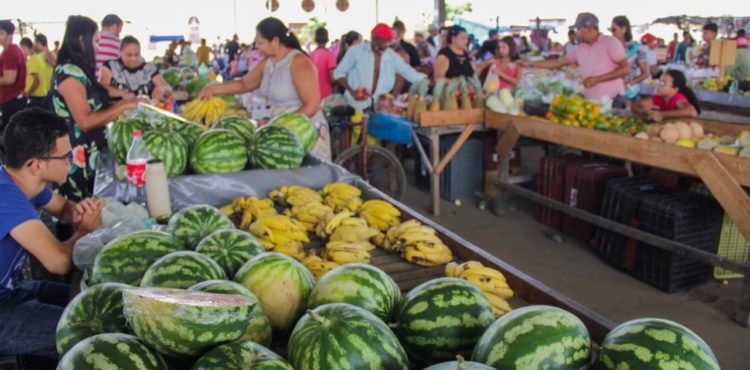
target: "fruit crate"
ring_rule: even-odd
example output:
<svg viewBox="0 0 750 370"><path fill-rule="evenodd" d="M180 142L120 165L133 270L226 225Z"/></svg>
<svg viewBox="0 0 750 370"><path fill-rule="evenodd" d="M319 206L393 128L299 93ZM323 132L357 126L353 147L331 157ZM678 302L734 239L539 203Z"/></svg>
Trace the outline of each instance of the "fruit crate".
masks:
<svg viewBox="0 0 750 370"><path fill-rule="evenodd" d="M716 252L723 211L715 200L703 196L684 192L682 193L657 193L644 196L638 208L638 214L641 230L685 244L698 249L713 253ZM651 246L645 243L639 243L636 258L634 274L639 279L668 293L685 290L711 279L713 266L688 258L674 255L674 253Z"/></svg>
<svg viewBox="0 0 750 370"><path fill-rule="evenodd" d="M628 226L638 228L638 207L642 198L646 195L663 190L651 177L640 176L629 178L616 178L607 182L599 214L606 218ZM633 270L635 262L635 255L637 248L637 241L621 234L602 228L598 228L595 237L595 251L609 264L618 269Z"/></svg>
<svg viewBox="0 0 750 370"><path fill-rule="evenodd" d="M750 242L741 233L732 219L725 213L723 219L717 254L729 260L741 263L747 263L750 252ZM713 276L717 279L734 279L743 278L745 275L719 267L715 267Z"/></svg>
<svg viewBox="0 0 750 370"><path fill-rule="evenodd" d="M566 168L569 164L587 161L579 155L565 154L564 155L548 156L542 157L540 161L538 188L539 193L552 199L560 201L564 201L565 182L564 181ZM537 220L542 224L558 231L562 231L562 227L563 213L541 205L537 209Z"/></svg>

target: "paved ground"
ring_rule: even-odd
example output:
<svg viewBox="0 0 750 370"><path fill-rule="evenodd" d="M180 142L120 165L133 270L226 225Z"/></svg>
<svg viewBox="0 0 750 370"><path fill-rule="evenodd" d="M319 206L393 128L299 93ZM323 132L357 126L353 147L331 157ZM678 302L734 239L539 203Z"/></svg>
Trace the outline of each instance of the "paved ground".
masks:
<svg viewBox="0 0 750 370"><path fill-rule="evenodd" d="M750 329L735 324L729 317L739 290L739 282L730 282L727 286L714 282L684 293L668 294L639 281L630 275L616 271L598 258L591 248L566 237L562 242L557 242L545 236L546 230L534 220L534 204L519 198L511 198L512 212L507 216L498 218L488 211L479 210L473 201L464 201L462 206L456 207L451 203L443 201L442 206L443 214L435 219L429 212L429 194L410 187L405 200L406 204L426 215L478 246L490 252L524 272L618 323L638 317L657 317L677 321L692 329L708 342L720 360L723 369L749 369L748 358L750 354Z"/></svg>

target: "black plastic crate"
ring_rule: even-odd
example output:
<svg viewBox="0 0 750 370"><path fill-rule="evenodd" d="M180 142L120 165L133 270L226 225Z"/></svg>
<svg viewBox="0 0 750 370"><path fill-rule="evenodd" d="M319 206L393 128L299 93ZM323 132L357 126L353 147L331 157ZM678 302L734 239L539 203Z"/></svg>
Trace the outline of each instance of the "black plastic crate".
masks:
<svg viewBox="0 0 750 370"><path fill-rule="evenodd" d="M483 190L483 175L482 142L480 138L470 137L459 150L440 175L441 198L452 202L458 199L466 199L474 197L475 193ZM415 161L415 183L420 190L429 190L430 175L428 169L421 160ZM440 158L444 157L458 138L460 134L452 134L440 136ZM428 138L421 136L417 136L423 146L428 157L430 157L432 149Z"/></svg>
<svg viewBox="0 0 750 370"><path fill-rule="evenodd" d="M655 181L648 177L641 176L629 178L616 178L607 182L599 214L606 218L628 226L638 227L638 207L642 198L646 195L663 190ZM612 266L618 269L633 270L635 261L635 252L637 248L637 242L621 234L598 227L595 239L595 250L602 258Z"/></svg>
<svg viewBox="0 0 750 370"><path fill-rule="evenodd" d="M707 252L716 253L723 212L716 201L707 197L690 193L658 193L644 196L641 201L638 213L641 230L673 240ZM711 265L688 258L675 255L671 252L651 246L645 243L639 243L635 266L634 275L641 280L669 293L684 290L711 279L713 269Z"/></svg>

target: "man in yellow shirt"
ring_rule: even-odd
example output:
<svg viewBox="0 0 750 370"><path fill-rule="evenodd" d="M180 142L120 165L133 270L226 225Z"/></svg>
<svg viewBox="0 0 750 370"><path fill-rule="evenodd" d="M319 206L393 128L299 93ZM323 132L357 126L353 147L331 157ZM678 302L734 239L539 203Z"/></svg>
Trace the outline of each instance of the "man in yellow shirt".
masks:
<svg viewBox="0 0 750 370"><path fill-rule="evenodd" d="M197 50L198 66L203 65L201 64L208 66L211 52L211 48L206 45L206 39L201 39L201 45Z"/></svg>
<svg viewBox="0 0 750 370"><path fill-rule="evenodd" d="M43 107L49 89L52 71L52 67L47 64L44 53L39 53L36 47L29 38L23 38L20 44L22 49L27 56L27 65L26 86L25 90L29 100L29 106Z"/></svg>

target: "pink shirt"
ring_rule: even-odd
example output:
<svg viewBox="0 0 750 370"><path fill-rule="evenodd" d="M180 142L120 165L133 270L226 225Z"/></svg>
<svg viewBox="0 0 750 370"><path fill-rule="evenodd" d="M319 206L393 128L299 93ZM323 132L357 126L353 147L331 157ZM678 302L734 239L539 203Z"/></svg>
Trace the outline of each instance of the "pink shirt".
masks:
<svg viewBox="0 0 750 370"><path fill-rule="evenodd" d="M336 68L336 61L335 54L325 48L317 48L309 55L315 65L317 70L320 93L322 100L332 94L332 86L329 74L330 71Z"/></svg>
<svg viewBox="0 0 750 370"><path fill-rule="evenodd" d="M584 78L603 75L611 72L619 68L618 62L626 59L626 54L623 44L617 39L613 37L604 35L600 35L595 44L580 43L568 54L564 57L569 61L578 64ZM625 90L624 83L622 78L612 80L603 82L585 90L584 94L587 99L599 99L605 96L613 98L619 95L623 95Z"/></svg>

